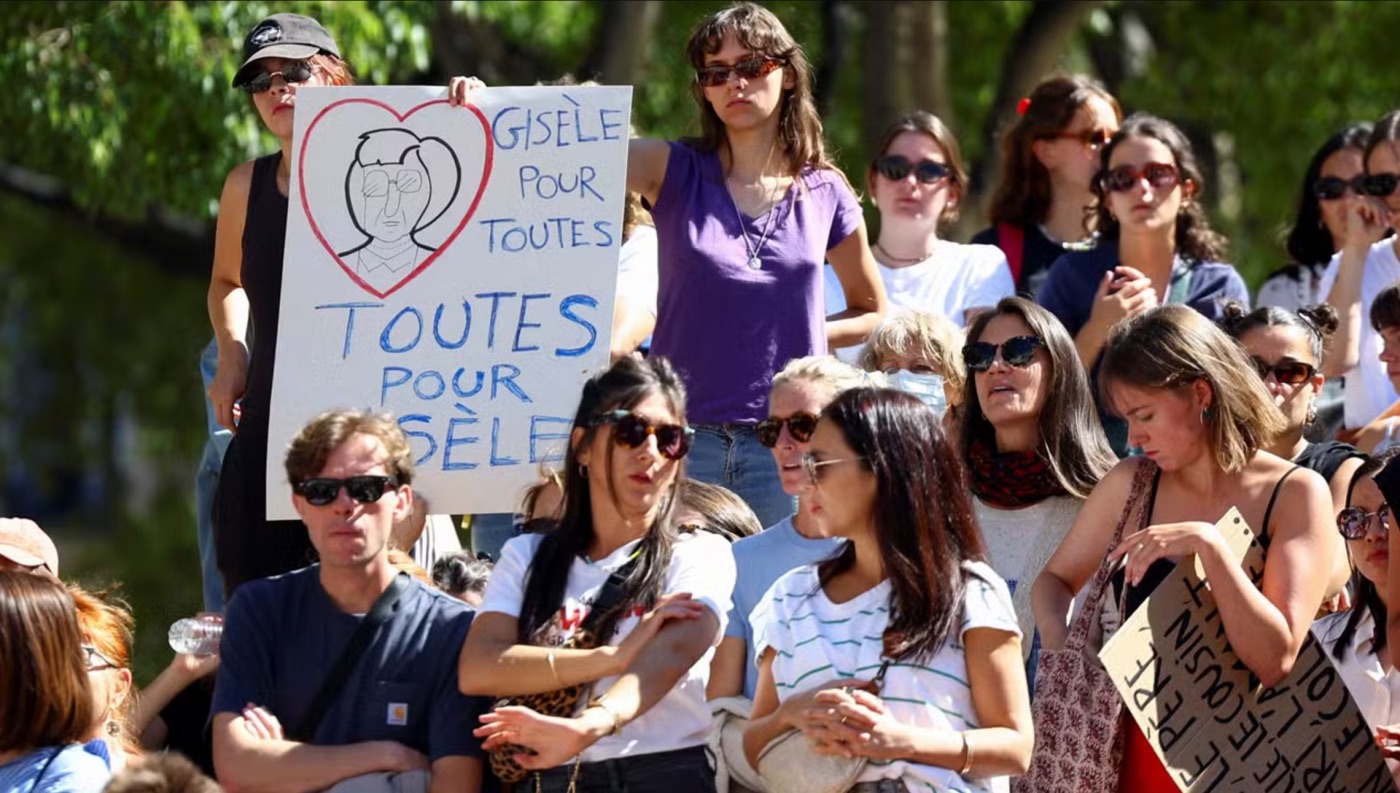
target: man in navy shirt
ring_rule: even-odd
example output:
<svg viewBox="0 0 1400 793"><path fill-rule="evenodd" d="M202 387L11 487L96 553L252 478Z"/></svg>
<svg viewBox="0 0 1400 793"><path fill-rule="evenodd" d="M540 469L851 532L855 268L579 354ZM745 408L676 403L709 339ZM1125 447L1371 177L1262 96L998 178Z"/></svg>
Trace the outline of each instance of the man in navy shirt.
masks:
<svg viewBox="0 0 1400 793"><path fill-rule="evenodd" d="M491 702L459 693L455 666L473 615L463 603L402 575L386 558L392 526L411 512L412 455L406 437L390 416L333 410L314 419L291 444L285 461L295 506L321 559L318 565L240 586L225 615L220 666L212 711L214 763L220 783L232 790L313 791L368 774L395 774L394 789L418 787L435 793L480 791L484 772L480 742L471 733ZM362 621L392 584L403 591L317 724L305 736L286 733L303 725L314 699Z"/></svg>

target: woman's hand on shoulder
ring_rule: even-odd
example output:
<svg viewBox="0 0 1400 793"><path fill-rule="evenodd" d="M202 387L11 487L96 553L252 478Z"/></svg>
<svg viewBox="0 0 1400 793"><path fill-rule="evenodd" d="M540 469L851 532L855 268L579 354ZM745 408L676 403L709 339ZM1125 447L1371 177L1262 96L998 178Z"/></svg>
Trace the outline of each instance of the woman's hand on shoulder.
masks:
<svg viewBox="0 0 1400 793"><path fill-rule="evenodd" d="M476 77L455 76L450 79L448 87L448 101L451 106L458 107L464 107L470 104L472 92L478 89L487 87L485 83Z"/></svg>

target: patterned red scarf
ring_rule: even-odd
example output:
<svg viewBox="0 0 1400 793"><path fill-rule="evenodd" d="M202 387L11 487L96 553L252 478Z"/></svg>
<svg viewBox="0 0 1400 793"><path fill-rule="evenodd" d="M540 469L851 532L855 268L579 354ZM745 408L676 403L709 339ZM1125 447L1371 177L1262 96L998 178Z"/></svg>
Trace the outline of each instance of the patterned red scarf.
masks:
<svg viewBox="0 0 1400 793"><path fill-rule="evenodd" d="M990 442L979 438L972 442L969 453L970 486L972 493L989 505L1000 508L1018 508L1033 505L1051 497L1068 493L1054 476L1047 461L1036 450L998 453Z"/></svg>

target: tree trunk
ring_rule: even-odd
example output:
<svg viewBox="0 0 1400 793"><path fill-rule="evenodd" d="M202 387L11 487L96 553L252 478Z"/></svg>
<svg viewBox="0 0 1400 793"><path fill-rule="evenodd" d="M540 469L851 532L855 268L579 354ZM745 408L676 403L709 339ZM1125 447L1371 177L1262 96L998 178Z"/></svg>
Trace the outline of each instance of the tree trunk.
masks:
<svg viewBox="0 0 1400 793"><path fill-rule="evenodd" d="M903 100L899 91L900 60L898 54L899 13L902 2L887 0L883 2L871 2L860 5L865 17L864 64L862 85L863 101L862 133L866 154L871 154L885 126L894 120Z"/></svg>
<svg viewBox="0 0 1400 793"><path fill-rule="evenodd" d="M837 0L821 0L820 14L822 37L822 47L820 57L814 67L815 73L814 99L819 113L824 119L831 112L831 102L837 91L840 76L846 63L847 44L852 36L850 22L852 11L847 3Z"/></svg>
<svg viewBox="0 0 1400 793"><path fill-rule="evenodd" d="M592 52L582 73L607 85L635 85L640 82L649 46L661 13L661 3L657 0L604 0L602 7Z"/></svg>
<svg viewBox="0 0 1400 793"><path fill-rule="evenodd" d="M913 103L915 107L932 112L952 128L954 124L948 69L948 10L946 0L933 0L928 2L914 4L911 8L910 33L911 63L915 66L911 70Z"/></svg>
<svg viewBox="0 0 1400 793"><path fill-rule="evenodd" d="M1030 13L1020 26L1004 59L994 100L984 122L982 133L984 141L999 141L1001 129L1014 115L1017 100L1025 95L1045 76L1053 71L1058 60L1088 15L1104 4L1103 0L1044 0L1034 4ZM975 206L979 211L964 211L964 227L984 221L986 205L1001 171L1000 145L992 145L972 172L969 196L962 204L970 210Z"/></svg>

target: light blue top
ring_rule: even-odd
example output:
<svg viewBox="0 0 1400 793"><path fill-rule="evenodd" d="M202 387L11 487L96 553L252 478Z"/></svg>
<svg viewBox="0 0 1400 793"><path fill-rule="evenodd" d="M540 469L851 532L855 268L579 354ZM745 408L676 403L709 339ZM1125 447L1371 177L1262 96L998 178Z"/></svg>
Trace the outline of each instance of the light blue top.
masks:
<svg viewBox="0 0 1400 793"><path fill-rule="evenodd" d="M757 671L753 654L751 614L769 588L784 574L798 567L816 563L835 555L843 541L839 538L808 539L799 534L789 516L758 534L738 540L731 546L738 572L725 636L743 639L745 647L744 695L752 700L757 682Z"/></svg>
<svg viewBox="0 0 1400 793"><path fill-rule="evenodd" d="M63 747L45 747L0 766L0 790L9 793L100 793L111 777L111 772L104 761L75 744Z"/></svg>

